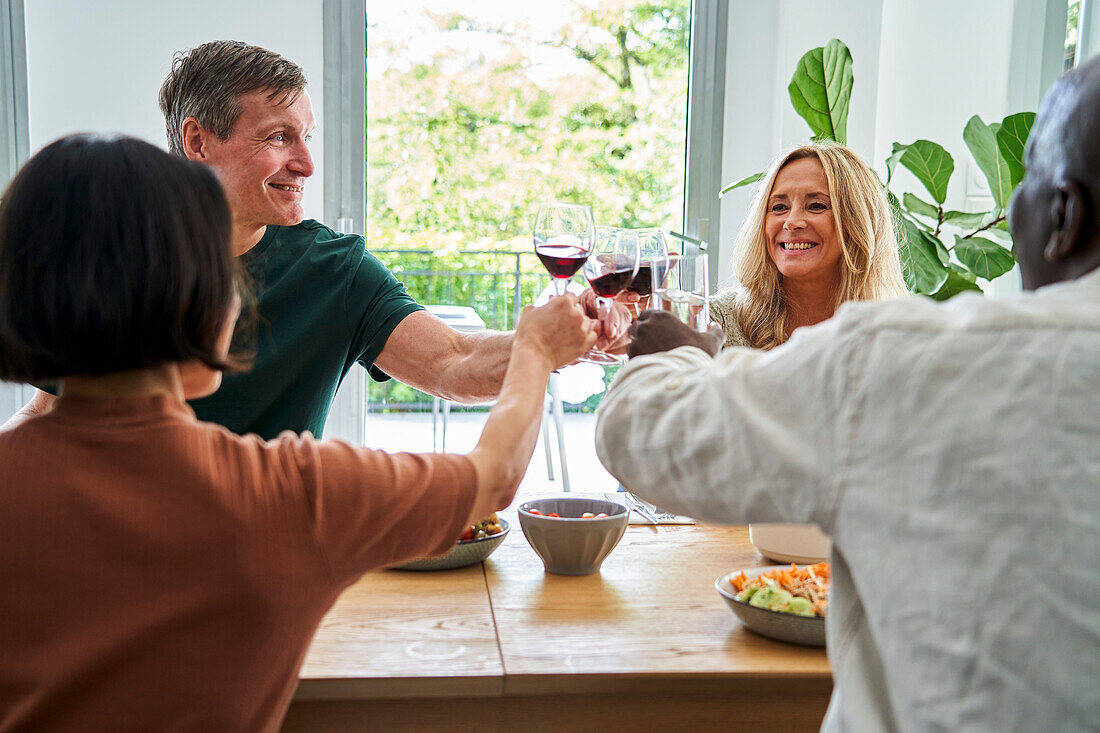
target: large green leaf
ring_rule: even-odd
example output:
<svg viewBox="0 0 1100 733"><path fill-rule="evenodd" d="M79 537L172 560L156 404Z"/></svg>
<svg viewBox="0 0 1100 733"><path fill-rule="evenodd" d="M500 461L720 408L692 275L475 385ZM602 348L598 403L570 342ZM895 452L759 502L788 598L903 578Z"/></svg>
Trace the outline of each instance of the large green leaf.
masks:
<svg viewBox="0 0 1100 733"><path fill-rule="evenodd" d="M760 172L745 177L722 188L719 193L719 198L731 190L751 184L761 180L765 177L765 173Z"/></svg>
<svg viewBox="0 0 1100 733"><path fill-rule="evenodd" d="M906 218L902 220L904 236L899 249L903 273L907 285L912 292L931 295L942 287L948 276L948 269L944 260L945 250L940 242Z"/></svg>
<svg viewBox="0 0 1100 733"><path fill-rule="evenodd" d="M886 159L887 173L888 171L886 186L889 187L896 166L902 154L904 153L908 146L895 142L892 144L892 154Z"/></svg>
<svg viewBox="0 0 1100 733"><path fill-rule="evenodd" d="M798 63L788 89L795 111L806 120L817 139L832 139L841 144L846 144L846 125L853 82L852 59L850 51L844 43L837 39L832 39L825 46L813 49L805 54Z"/></svg>
<svg viewBox="0 0 1100 733"><path fill-rule="evenodd" d="M931 218L935 220L939 220L939 208L922 200L913 194L907 192L903 194L902 200L906 209L911 213Z"/></svg>
<svg viewBox="0 0 1100 733"><path fill-rule="evenodd" d="M948 183L954 169L953 157L941 146L928 140L917 140L906 148L899 159L901 164L911 171L925 187L937 203L943 204L946 198Z"/></svg>
<svg viewBox="0 0 1100 733"><path fill-rule="evenodd" d="M1024 112L1010 115L1003 120L1000 127L996 132L997 143L1000 152L1006 161L1011 174L1011 185L1013 189L1024 177L1024 152L1028 138L1036 116L1034 112ZM1004 205L998 204L1002 209Z"/></svg>
<svg viewBox="0 0 1100 733"><path fill-rule="evenodd" d="M973 213L957 211L946 211L944 214L944 222L951 224L960 228L976 228L982 226L988 222L986 218L989 212L979 212Z"/></svg>
<svg viewBox="0 0 1100 733"><path fill-rule="evenodd" d="M988 183L997 208L1004 208L1014 186L1008 162L1000 152L996 129L984 123L978 115L974 115L968 122L963 132L963 138Z"/></svg>
<svg viewBox="0 0 1100 733"><path fill-rule="evenodd" d="M962 277L972 283L977 283L977 276L970 270L955 262L950 262L948 266L951 272Z"/></svg>
<svg viewBox="0 0 1100 733"><path fill-rule="evenodd" d="M956 244L954 250L956 256L960 262L978 276L990 280L1000 276L1011 270L1015 263L1015 258L1009 250L992 241L978 237L956 238Z"/></svg>
<svg viewBox="0 0 1100 733"><path fill-rule="evenodd" d="M942 286L931 296L938 300L946 300L962 292L969 291L976 291L982 293L981 289L978 285L952 269L948 274L946 279Z"/></svg>

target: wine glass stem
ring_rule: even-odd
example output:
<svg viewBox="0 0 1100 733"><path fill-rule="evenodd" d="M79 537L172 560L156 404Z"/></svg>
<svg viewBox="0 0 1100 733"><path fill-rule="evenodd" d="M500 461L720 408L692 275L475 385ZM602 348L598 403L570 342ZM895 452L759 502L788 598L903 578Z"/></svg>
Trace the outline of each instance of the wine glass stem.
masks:
<svg viewBox="0 0 1100 733"><path fill-rule="evenodd" d="M598 317L602 319L609 314L611 307L611 298L603 296L597 296Z"/></svg>
<svg viewBox="0 0 1100 733"><path fill-rule="evenodd" d="M555 295L559 296L564 295L567 291L568 278L560 278L556 277L552 279Z"/></svg>

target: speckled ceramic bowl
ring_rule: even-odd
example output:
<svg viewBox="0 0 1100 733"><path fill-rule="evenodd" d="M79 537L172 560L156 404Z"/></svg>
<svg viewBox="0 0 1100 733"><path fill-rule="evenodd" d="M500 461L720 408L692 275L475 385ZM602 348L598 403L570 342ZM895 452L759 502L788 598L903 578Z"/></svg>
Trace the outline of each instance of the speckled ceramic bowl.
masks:
<svg viewBox="0 0 1100 733"><path fill-rule="evenodd" d="M563 575L586 575L598 572L604 560L619 542L627 527L629 511L625 506L611 501L570 497L538 500L523 503L518 510L520 524L526 539L542 560L547 572ZM580 518L584 512L609 514L607 518ZM555 511L561 518L530 514L530 509L537 509L545 515Z"/></svg>
<svg viewBox="0 0 1100 733"><path fill-rule="evenodd" d="M824 617L804 617L755 607L746 602L736 600L737 594L728 580L742 571L738 570L718 578L715 583L716 589L744 626L757 633L777 640L811 646L822 647L826 646L825 621ZM759 568L745 569L744 573L750 578L770 570L784 569L790 566L769 566Z"/></svg>
<svg viewBox="0 0 1100 733"><path fill-rule="evenodd" d="M510 529L508 522L502 518L499 521L503 531L487 537L465 541L460 541L443 555L419 558L394 568L401 570L443 570L464 567L484 561L504 540Z"/></svg>

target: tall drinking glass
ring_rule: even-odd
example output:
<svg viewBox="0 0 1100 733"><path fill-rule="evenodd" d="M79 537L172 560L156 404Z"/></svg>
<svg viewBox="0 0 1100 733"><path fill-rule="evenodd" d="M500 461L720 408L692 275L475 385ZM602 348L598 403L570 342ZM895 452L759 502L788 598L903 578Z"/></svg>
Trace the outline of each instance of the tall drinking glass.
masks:
<svg viewBox="0 0 1100 733"><path fill-rule="evenodd" d="M556 295L563 295L566 291L568 281L583 265L589 254L595 238L595 230L592 212L589 206L556 203L541 205L534 226L534 245L536 254L552 278Z"/></svg>
<svg viewBox="0 0 1100 733"><path fill-rule="evenodd" d="M659 309L670 311L680 320L698 331L706 331L710 324L709 306L708 253L705 248L683 241L679 246L668 253L667 268L660 284L654 283L654 291Z"/></svg>

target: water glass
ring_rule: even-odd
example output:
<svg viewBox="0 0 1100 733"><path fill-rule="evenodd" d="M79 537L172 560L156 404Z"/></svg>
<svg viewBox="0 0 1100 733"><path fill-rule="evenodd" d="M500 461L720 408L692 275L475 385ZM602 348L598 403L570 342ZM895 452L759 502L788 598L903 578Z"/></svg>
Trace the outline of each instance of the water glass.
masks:
<svg viewBox="0 0 1100 733"><path fill-rule="evenodd" d="M668 254L667 265L662 281L653 283L657 309L670 311L680 320L698 331L706 331L710 325L709 304L709 275L707 250L689 242L683 242L677 247L672 247Z"/></svg>

